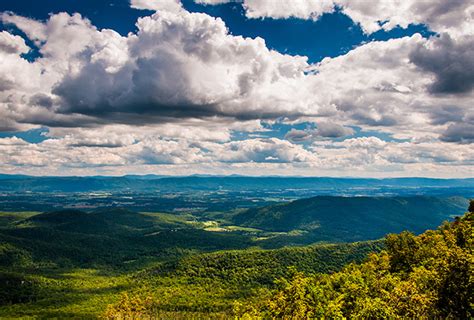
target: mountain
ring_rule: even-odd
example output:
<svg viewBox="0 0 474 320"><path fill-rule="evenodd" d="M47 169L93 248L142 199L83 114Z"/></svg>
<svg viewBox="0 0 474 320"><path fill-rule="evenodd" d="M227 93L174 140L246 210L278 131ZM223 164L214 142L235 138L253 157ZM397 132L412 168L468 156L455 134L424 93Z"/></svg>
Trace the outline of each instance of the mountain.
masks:
<svg viewBox="0 0 474 320"><path fill-rule="evenodd" d="M232 221L203 220L200 216L186 214L142 213L119 209L89 211L63 210L43 213L27 212L0 212L0 245L0 318L89 319L106 318L110 319L139 318L178 319L276 318L313 318L319 315L331 318L434 318L472 319L471 309L472 212L434 231L418 236L405 232L387 235L385 240L363 241L352 243L317 243L303 247L288 247L288 238L309 234L320 241L323 236L340 239L348 227L358 236L362 222L378 227L405 224L418 219L420 224L426 224L434 216L440 219L458 214L459 204L467 202L462 198L438 199L427 197L364 198L316 197L279 205L280 209L266 211L275 213L275 217L267 216L268 222L283 220L285 207L311 209L319 201L318 214L325 207L327 216L332 211L339 214L336 224L326 226L329 218L323 219L319 228L314 224L302 224L301 219L287 220L278 227L291 231L285 233L264 231L224 224ZM281 247L262 251L262 242L284 236ZM227 219L247 218L241 223L249 223L253 217L249 212L227 213ZM375 221L366 217L368 211L379 216ZM293 230L297 227L306 227L306 230ZM370 206L379 205L371 211Z"/></svg>
<svg viewBox="0 0 474 320"><path fill-rule="evenodd" d="M218 279L224 282L231 282L237 285L244 281L247 285L251 283L272 285L275 279L287 275L290 267L297 265L298 269L307 273L331 273L339 270L344 266L350 263L363 261L370 253L379 252L384 248L384 240L350 243L328 244L316 244L307 246L289 247L267 250L255 249L224 251L193 255L162 264L157 269L148 270L143 274L154 276L184 276L211 279Z"/></svg>
<svg viewBox="0 0 474 320"><path fill-rule="evenodd" d="M151 259L157 260L179 256L193 250L197 250L202 252L227 249L237 249L250 247L252 243L249 236L237 234L210 232L195 227L182 217L156 213L147 214L114 208L88 212L76 210L62 210L37 214L25 218L20 214L17 220L14 213L5 213L7 219L0 219L0 244L9 246L4 252L0 245L0 267L37 266L45 265L60 266L105 266L120 268L127 267L127 262ZM5 215L0 212L0 217Z"/></svg>
<svg viewBox="0 0 474 320"><path fill-rule="evenodd" d="M406 232L388 235L385 239L385 250L377 254L371 254L363 264L353 264L336 273L311 275L295 271L289 280L285 279L280 280L278 288L269 295L262 295L251 303L241 304L236 313L235 318L242 319L418 319L474 319L473 297L474 287L472 262L474 258L473 253L474 201L468 212L451 223L444 224L436 230L431 230L418 236ZM126 316L122 313L108 319Z"/></svg>
<svg viewBox="0 0 474 320"><path fill-rule="evenodd" d="M473 194L474 184L474 179L446 179L412 178L371 179L359 178L296 177L255 177L233 176L194 176L176 177L148 175L144 176L132 176L112 177L104 176L82 177L42 177L6 175L1 175L0 191L7 192L82 192L105 191L121 191L132 190L136 192L166 191L171 192L203 190L224 190L247 191L304 189L317 190L322 194L337 191L344 193L352 193L359 190L365 194L375 189L389 192L394 189L404 188L406 192L422 192L424 188L429 188L433 193L440 189L444 192L453 189L454 194L465 193Z"/></svg>
<svg viewBox="0 0 474 320"><path fill-rule="evenodd" d="M101 210L90 212L85 212L77 210L62 210L35 215L25 220L24 223L33 223L41 226L53 228L58 230L88 234L102 234L113 233L128 233L140 231L141 229L152 228L159 222L152 217L119 208Z"/></svg>
<svg viewBox="0 0 474 320"><path fill-rule="evenodd" d="M427 229L435 227L453 215L462 215L468 204L468 200L461 197L452 197L444 198L420 196L408 197L348 197L318 196L316 197L258 208L251 208L237 214L232 218L232 222L238 225L276 232L287 232L297 230L313 235L313 241L355 241L382 238L386 233L395 233L407 230L417 233L421 233Z"/></svg>
<svg viewBox="0 0 474 320"><path fill-rule="evenodd" d="M0 180L5 180L5 179L9 180L13 179L23 179L30 178L30 176L18 174L0 174Z"/></svg>

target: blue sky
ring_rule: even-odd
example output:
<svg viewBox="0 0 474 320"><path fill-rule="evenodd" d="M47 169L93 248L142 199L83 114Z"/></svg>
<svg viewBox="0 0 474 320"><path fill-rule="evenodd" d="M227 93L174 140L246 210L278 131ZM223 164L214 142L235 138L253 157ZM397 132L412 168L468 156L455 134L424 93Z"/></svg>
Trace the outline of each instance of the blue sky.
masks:
<svg viewBox="0 0 474 320"><path fill-rule="evenodd" d="M191 0L182 1L184 8L191 12L199 12L223 19L231 34L254 38L259 37L263 38L269 48L288 54L306 56L311 63L316 63L327 57L335 57L346 53L355 47L370 41L380 41L407 36L419 33L426 37L435 34L424 25L411 25L407 28L398 27L389 31L381 30L370 35L364 34L360 26L352 21L349 17L339 11L329 14L324 14L318 21L293 18L287 19L250 19L245 16L244 10L240 3L226 3L213 6L209 5L198 4ZM39 20L46 20L51 13L66 12L71 14L78 12L90 20L98 29L105 28L112 29L123 35L136 31L136 19L152 14L153 10L138 10L130 8L129 1L99 1L95 0L75 1L59 1L55 0L37 1L16 1L6 0L1 4L0 11L12 11L21 15ZM18 136L30 142L36 143L44 141L47 128L39 128L20 133L16 132L6 132L0 133L0 137ZM293 128L297 129L306 128L310 124L304 123L293 126L281 124L277 124L262 136L282 137ZM362 133L359 127L355 136L377 136L387 140L391 136L384 133L372 132ZM14 27L5 25L1 28L20 34ZM36 51L26 56L30 59L35 59L39 53ZM245 132L235 132L235 136L241 135L246 136ZM35 45L30 42L31 47Z"/></svg>
<svg viewBox="0 0 474 320"><path fill-rule="evenodd" d="M419 33L426 37L434 34L424 24L411 25L407 28L397 28L387 31L382 30L369 35L363 33L359 25L355 23L347 16L339 11L329 14L324 14L318 21L293 18L287 19L250 19L245 17L244 8L238 3L226 3L213 6L209 5L198 4L191 0L184 0L183 5L189 12L200 12L223 19L232 34L251 38L260 37L264 39L269 47L284 53L307 56L310 62L319 62L325 57L332 57L344 54L360 44L375 40L385 40L407 36ZM152 10L136 10L130 8L129 1L93 0L71 1L46 0L42 1L6 0L0 4L0 11L12 11L18 14L36 19L43 20L47 19L50 13L67 12L71 14L77 12L91 20L93 24L99 28L110 28L124 35L137 30L135 25L137 18L152 14Z"/></svg>
<svg viewBox="0 0 474 320"><path fill-rule="evenodd" d="M368 9L356 1L334 0L334 6L307 0L284 3L262 0L205 4L211 0L53 1L5 1L0 4L1 20L0 54L4 55L0 85L0 149L5 148L0 171L13 173L94 174L98 170L112 174L132 173L189 174L195 173L244 174L358 175L371 176L398 175L422 175L437 176L472 175L472 160L467 149L472 142L473 114L468 108L474 82L470 68L457 68L472 63L470 29L462 16L468 13L469 1L462 1L449 7L441 1L432 0L429 7L411 0L402 9L383 1ZM31 161L22 160L25 152L33 155ZM452 151L447 154L439 154L439 147Z"/></svg>

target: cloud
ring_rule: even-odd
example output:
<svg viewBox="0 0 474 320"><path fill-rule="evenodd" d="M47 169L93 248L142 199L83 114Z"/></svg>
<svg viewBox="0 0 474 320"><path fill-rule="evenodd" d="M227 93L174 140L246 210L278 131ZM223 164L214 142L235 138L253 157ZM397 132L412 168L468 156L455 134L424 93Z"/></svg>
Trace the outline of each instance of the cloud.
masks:
<svg viewBox="0 0 474 320"><path fill-rule="evenodd" d="M195 0L196 3L206 5L216 5L228 3L233 1L231 0Z"/></svg>
<svg viewBox="0 0 474 320"><path fill-rule="evenodd" d="M317 122L317 129L312 129L298 130L293 128L285 135L285 139L287 139L293 142L299 142L317 139L320 138L339 138L348 136L353 134L354 130L351 128L345 127L335 123L327 122Z"/></svg>
<svg viewBox="0 0 474 320"><path fill-rule="evenodd" d="M0 31L0 51L4 52L8 54L18 54L27 53L30 49L26 44L23 38L22 37L13 35L6 31L2 31L1 33Z"/></svg>
<svg viewBox="0 0 474 320"><path fill-rule="evenodd" d="M183 12L178 14L163 12L149 17L141 18L137 23L139 33L123 38L116 34L105 35L105 31L89 30L91 41L84 47L74 67L79 71L66 74L54 87L52 91L61 101L57 111L64 114L81 114L111 121L149 122L160 122L183 118L204 118L216 116L244 119L270 118L301 113L296 108L301 107L300 103L294 104L292 94L301 80L308 65L305 58L285 55L267 49L263 40L230 36L222 20L202 14ZM110 56L108 48L117 54Z"/></svg>
<svg viewBox="0 0 474 320"><path fill-rule="evenodd" d="M299 146L286 141L275 138L264 139L258 138L260 139L251 139L240 141L234 141L226 143L221 146L214 146L218 161L235 163L246 162L268 162L272 163L277 162L285 163L302 162L309 162L316 161L316 157L310 152Z"/></svg>
<svg viewBox="0 0 474 320"><path fill-rule="evenodd" d="M351 134L350 126L360 126L363 130L378 129L402 138L442 134L451 124L463 121L471 104L469 91L464 91L462 96L450 95L441 102L434 92L426 92L426 88L434 87L432 74L422 62L432 56L437 59L444 55L431 53L441 47L439 38L424 39L420 35L365 44L338 58L327 58L317 65L309 65L305 57L286 55L268 49L262 39L251 39L230 35L222 20L203 14L182 12L161 12L137 20L138 32L124 37L110 29L98 30L86 19L77 14L71 15L64 13L53 15L43 25L44 39L40 47L42 57L31 63L16 55L10 55L0 67L5 95L1 97L0 112L8 122L3 126L42 125L61 127L95 127L110 124L125 124L139 126L150 124L178 123L195 119L207 122L217 119L238 122L250 120L274 120L280 118L295 120L309 118L320 125L317 131L309 135L323 137L341 137ZM457 57L469 63L469 56L462 55L462 38L457 38L451 47L458 48L459 54L451 52L445 69L450 70ZM457 109L459 116L443 122L435 119L443 113L447 105ZM10 21L21 21L20 27L28 29L27 21L8 14Z"/></svg>
<svg viewBox="0 0 474 320"><path fill-rule="evenodd" d="M452 33L469 28L467 22L474 9L471 1L467 0L463 0L445 1L441 0L419 1L414 0L400 1L385 0L374 2L342 0L336 0L335 3L342 8L342 12L348 15L354 22L359 23L365 32L370 33L377 31L381 29L390 30L398 26L405 28L411 24L424 24L429 26L432 30L439 31L451 31Z"/></svg>
<svg viewBox="0 0 474 320"><path fill-rule="evenodd" d="M30 39L37 45L41 45L41 43L47 39L46 26L40 22L24 17L20 16L8 11L0 13L0 20L3 24L10 25L14 25L24 32L28 37Z"/></svg>
<svg viewBox="0 0 474 320"><path fill-rule="evenodd" d="M297 173L341 174L347 172L363 175L387 172L468 175L474 162L468 145L473 143L473 119L472 38L466 35L470 30L452 33L460 24L450 14L429 23L449 26L448 33L426 39L417 34L411 37L366 43L339 57L327 58L312 66L305 57L282 54L268 48L262 38L244 38L230 34L223 21L205 14L155 9L159 12L137 20L137 32L122 36L113 30L99 29L79 14L56 13L43 22L5 13L1 14L2 22L16 25L38 46L40 56L31 62L21 56L29 50L22 37L3 31L0 35L0 131L26 130L40 126L49 126L48 139L40 143L30 144L18 138L0 139L0 171L13 172L19 168L25 172L91 172L99 167L114 173L161 168L167 172L210 170L214 172ZM313 123L315 127L302 130L289 130L284 139L256 136L265 123ZM354 126L392 136L403 141L385 141L376 137L352 138ZM456 10L464 6L464 2L458 0Z"/></svg>
<svg viewBox="0 0 474 320"><path fill-rule="evenodd" d="M236 172L248 174L279 174L344 175L381 176L416 174L426 176L469 176L474 162L474 158L469 145L435 141L387 142L375 137L352 138L337 142L326 140L315 141L309 150L293 143L275 138L264 138L225 142L199 141L194 142L184 139L164 139L147 135L143 140L130 139L126 136L122 137L109 137L109 142L117 138L121 141L114 146L96 144L90 145L70 144L75 138L67 137L49 139L37 144L30 143L18 138L0 138L0 170L4 172L17 172L43 174L47 172L51 174L95 174L99 167L102 172L117 174L131 172L150 172L182 174L196 172L211 172L225 174ZM97 133L98 142L104 142L106 138Z"/></svg>
<svg viewBox="0 0 474 320"><path fill-rule="evenodd" d="M244 0L243 5L246 11L246 16L250 18L272 17L273 18L288 18L292 17L317 20L322 14L332 12L334 11L334 2L331 0L304 0L282 1L275 2L258 0Z"/></svg>
<svg viewBox="0 0 474 320"><path fill-rule="evenodd" d="M27 145L28 143L22 139L20 138L14 137L10 137L8 138L0 138L0 145L5 146L10 146L15 145L13 146L23 145Z"/></svg>
<svg viewBox="0 0 474 320"><path fill-rule="evenodd" d="M301 142L311 140L313 137L314 130L300 130L292 128L289 132L285 134L285 139L286 139L292 142Z"/></svg>
<svg viewBox="0 0 474 320"><path fill-rule="evenodd" d="M323 60L317 67L313 85L326 94L319 96L319 104L324 106L331 122L349 126L359 126L366 130L379 130L394 134L396 138L407 139L424 136L439 136L451 123L463 123L471 112L473 95L472 90L460 94L440 95L427 89L432 87L436 80L431 73L422 68L412 60L413 55L422 47L430 48L433 42L438 42L437 38L424 39L418 35L381 42L372 42L354 49L344 56Z"/></svg>
<svg viewBox="0 0 474 320"><path fill-rule="evenodd" d="M431 93L447 94L466 93L471 91L474 87L474 37L468 36L454 40L447 34L443 34L439 37L427 43L421 44L410 53L410 60L422 69L435 75L435 81L427 87Z"/></svg>
<svg viewBox="0 0 474 320"><path fill-rule="evenodd" d="M317 136L329 138L338 138L350 135L354 134L354 130L350 128L344 127L335 123L325 122L321 122L317 124L316 134Z"/></svg>
<svg viewBox="0 0 474 320"><path fill-rule="evenodd" d="M474 123L458 123L454 124L451 124L441 136L441 140L447 142L473 143L474 143Z"/></svg>
<svg viewBox="0 0 474 320"><path fill-rule="evenodd" d="M393 142L387 142L375 137L364 137L360 138L353 138L338 142L331 143L325 142L315 142L313 149L319 156L323 163L329 163L336 168L352 168L356 170L371 170L370 167L388 170L392 167L398 170L403 167L407 170L413 170L415 167L417 171L421 168L429 168L430 171L437 167L440 170L444 171L454 170L457 166L460 170L467 169L474 163L474 157L467 146L434 141Z"/></svg>
<svg viewBox="0 0 474 320"><path fill-rule="evenodd" d="M160 11L166 11L177 12L182 10L182 6L180 0L131 0L130 3L131 7L135 9L147 10Z"/></svg>
<svg viewBox="0 0 474 320"><path fill-rule="evenodd" d="M324 14L334 12L336 8L351 18L354 22L359 24L365 33L371 33L381 30L390 30L398 26L405 28L412 24L426 24L436 31L450 32L457 35L460 31L473 33L472 22L472 15L474 11L474 6L470 0L459 0L447 1L441 0L419 1L413 0L397 1L389 0L371 1L337 0L303 0L281 1L257 0L243 0L243 5L247 18L271 18L278 19L295 18L316 20ZM216 4L231 1L198 0L197 3Z"/></svg>

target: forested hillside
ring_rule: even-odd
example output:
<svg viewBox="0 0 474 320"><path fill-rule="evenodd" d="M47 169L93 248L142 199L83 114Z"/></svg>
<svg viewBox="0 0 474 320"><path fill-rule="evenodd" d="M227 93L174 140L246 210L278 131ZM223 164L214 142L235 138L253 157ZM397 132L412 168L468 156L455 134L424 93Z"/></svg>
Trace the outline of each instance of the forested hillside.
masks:
<svg viewBox="0 0 474 320"><path fill-rule="evenodd" d="M448 197L444 198L419 196L415 197L346 197L318 196L312 198L297 200L292 202L273 205L261 208L252 208L235 215L232 220L236 224L270 231L283 232L294 230L301 230L313 235L312 241L356 241L381 238L388 233L396 233L406 230L419 233L431 228L435 228L443 221L450 218L450 216L462 214L467 206L469 200L459 197Z"/></svg>
<svg viewBox="0 0 474 320"><path fill-rule="evenodd" d="M64 210L37 214L31 213L25 218L29 214L0 213L0 233L0 241L6 246L0 253L0 267L35 267L47 266L57 268L68 268L75 267L88 268L92 267L122 269L139 265L149 260L156 261L177 257L194 252L202 252L229 249L242 249L254 245L249 236L225 232L209 232L195 226L194 220L187 220L188 216L181 216L158 213L139 213L121 209L108 209L89 212L74 210Z"/></svg>
<svg viewBox="0 0 474 320"><path fill-rule="evenodd" d="M275 289L270 288L255 290L255 286L245 281L235 284L234 288L243 288L252 293L243 299L234 299L232 313L215 313L220 309L226 309L222 306L213 306L203 300L201 313L192 313L183 305L175 309L171 308L167 300L153 295L153 291L135 292L135 296L123 295L118 303L108 307L106 315L109 319L124 317L159 317L184 319L188 317L205 318L205 312L217 318L268 319L310 319L331 318L390 319L404 318L419 319L470 319L474 314L472 293L474 289L473 272L473 235L474 203L471 203L470 212L450 223L445 223L434 231L428 231L418 236L408 232L387 235L385 239L385 251L371 254L363 264L350 264L340 272L312 274L298 270L298 266L289 269L290 275L277 279ZM201 277L194 274L185 279L190 283L200 283ZM208 265L205 261L200 265Z"/></svg>
<svg viewBox="0 0 474 320"><path fill-rule="evenodd" d="M161 319L291 318L295 319L352 317L369 318L447 318L464 319L472 316L472 228L474 204L470 204L472 212L443 224L437 231L427 231L419 236L409 232L388 235L382 240L347 243L316 243L306 246L284 246L303 235L305 231L273 232L233 225L225 221L201 220L189 214L142 213L116 209L89 211L65 210L44 213L28 212L15 213L9 212L0 213L0 318L15 318L20 317L97 319L104 316L109 319L155 317ZM280 247L268 251L269 240ZM428 217L428 213L418 213L417 217Z"/></svg>
<svg viewBox="0 0 474 320"><path fill-rule="evenodd" d="M239 304L236 309L239 316L249 316L253 318L285 318L289 319L332 318L389 319L399 318L424 319L473 319L474 290L473 239L474 202L471 202L470 212L450 223L445 223L435 231L428 231L418 236L408 232L388 235L385 240L386 250L376 254L371 254L364 264L351 264L338 273L309 276L295 270L291 279L280 279L278 283L279 288L272 293L270 297L253 305Z"/></svg>
<svg viewBox="0 0 474 320"><path fill-rule="evenodd" d="M321 245L265 250L252 249L227 251L199 254L191 254L178 258L155 259L148 264L135 265L134 271L126 263L120 271L114 263L108 267L103 265L95 268L67 268L32 264L30 256L18 255L9 244L0 246L0 254L3 258L3 264L7 263L6 258L14 256L15 261L24 263L14 267L0 267L0 317L16 317L69 318L94 319L105 315L113 319L122 317L124 311L131 312L129 316L141 318L145 313L155 313L163 319L214 318L227 318L232 312L235 302L240 301L244 303L253 299L257 292L266 292L275 287L274 280L279 277L289 277L291 273L289 267L296 266L300 270L309 274L317 272L332 272L340 270L349 262L362 262L370 252L379 252L384 245L381 241L349 244ZM103 254L108 255L104 248Z"/></svg>

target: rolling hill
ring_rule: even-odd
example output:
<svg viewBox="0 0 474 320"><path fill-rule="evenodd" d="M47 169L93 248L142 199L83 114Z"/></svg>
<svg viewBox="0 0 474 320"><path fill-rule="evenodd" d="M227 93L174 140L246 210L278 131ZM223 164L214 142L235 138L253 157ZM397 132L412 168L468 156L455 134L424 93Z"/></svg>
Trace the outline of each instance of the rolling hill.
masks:
<svg viewBox="0 0 474 320"><path fill-rule="evenodd" d="M316 243L309 246L288 247L297 237L304 237L303 242L366 237L397 228L412 228L416 222L422 227L465 211L468 202L462 198L399 197L389 198L366 198L316 197L258 209L223 214L228 221L201 221L190 214L141 213L120 209L97 210L93 211L63 210L43 213L31 212L0 212L0 256L0 318L30 317L63 319L130 318L191 319L227 318L268 312L270 305L278 313L282 300L299 305L309 304L307 310L327 306L326 297L337 302L347 298L346 306L353 306L353 297L359 298L356 305L384 301L376 310L386 310L394 318L394 314L417 316L400 309L392 297L407 292L402 298L408 307L416 303L423 303L415 311L435 310L434 315L465 314L466 298L471 291L469 279L469 257L466 253L472 252L472 213L442 226L437 232L431 231L419 236L404 232L399 235L389 234L385 240L365 241L350 243ZM240 225L255 224L261 229L245 228L230 224L232 219L242 219ZM365 309L352 310L337 304L338 312L347 316ZM435 305L432 299L420 299L425 293L448 300ZM420 293L411 293L413 286L412 276L418 277ZM265 241L275 241L277 249L263 250ZM205 229L209 222L222 223L223 228ZM299 288L307 285L309 291L301 296ZM264 230L291 230L285 233ZM436 273L422 268L432 266ZM385 308L393 302L397 308Z"/></svg>
<svg viewBox="0 0 474 320"><path fill-rule="evenodd" d="M22 267L44 265L59 267L86 266L103 266L123 268L130 262L153 259L158 260L174 257L196 250L204 252L216 250L245 248L251 245L250 237L236 234L208 232L187 223L183 217L154 213L145 214L121 209L105 209L89 212L74 210L64 210L35 214L26 218L13 219L10 213L0 227L0 244L6 245L0 252L0 267Z"/></svg>
<svg viewBox="0 0 474 320"><path fill-rule="evenodd" d="M440 198L420 196L408 197L346 197L319 196L311 198L298 200L292 202L273 205L260 208L252 208L237 214L231 220L238 225L276 232L288 232L294 230L301 230L312 235L314 241L356 241L381 238L388 233L395 233L407 230L417 233L433 228L454 215L463 213L468 203L467 199L459 197Z"/></svg>

